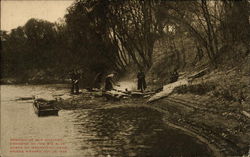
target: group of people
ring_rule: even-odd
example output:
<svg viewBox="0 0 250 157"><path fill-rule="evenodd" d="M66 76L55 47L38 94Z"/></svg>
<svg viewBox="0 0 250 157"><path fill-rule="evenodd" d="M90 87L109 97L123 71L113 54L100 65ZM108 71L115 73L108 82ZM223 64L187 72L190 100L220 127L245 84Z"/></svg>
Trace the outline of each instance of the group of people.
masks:
<svg viewBox="0 0 250 157"><path fill-rule="evenodd" d="M141 70L140 70L137 75L137 89L141 91L142 92L146 89L147 85L146 87L145 75L143 71ZM113 87L114 83L112 78L113 78L115 74L112 74L108 75L105 79L105 90L108 91L115 89Z"/></svg>
<svg viewBox="0 0 250 157"><path fill-rule="evenodd" d="M76 70L74 70L70 75L72 84L71 93L74 94L79 94L79 83L81 76L80 72ZM147 86L145 78L145 74L142 69L137 74L137 89L141 91L142 93L147 87ZM108 75L105 78L105 85L104 87L105 91L109 91L114 89L113 86L114 86L113 77L117 74L113 73ZM100 89L101 87L103 75L102 73L98 73L95 78L93 88L97 88ZM171 74L170 83L177 81L179 76L177 70L176 70Z"/></svg>
<svg viewBox="0 0 250 157"><path fill-rule="evenodd" d="M75 70L70 73L71 83L72 84L71 89L71 93L74 94L79 94L79 82L81 78L81 75L79 71ZM142 92L146 89L147 85L146 87L145 75L143 71L141 70L140 70L137 75L137 89L141 91ZM105 91L109 91L114 89L113 85L114 87L113 77L117 74L113 73L108 75L105 77L105 85L104 87ZM102 73L98 73L95 78L94 81L93 88L101 88L102 81L103 75Z"/></svg>
<svg viewBox="0 0 250 157"><path fill-rule="evenodd" d="M141 69L137 74L137 89L141 91L142 93L147 87L145 77L145 75L143 71ZM114 89L113 86L114 85L113 81L112 77L113 78L115 74L111 74L107 76L105 80L105 90L108 91Z"/></svg>

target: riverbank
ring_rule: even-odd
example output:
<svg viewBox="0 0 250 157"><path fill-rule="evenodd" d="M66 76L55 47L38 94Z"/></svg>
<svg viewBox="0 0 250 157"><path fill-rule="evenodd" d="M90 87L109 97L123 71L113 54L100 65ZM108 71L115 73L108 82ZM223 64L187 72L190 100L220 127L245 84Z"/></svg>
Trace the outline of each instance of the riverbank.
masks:
<svg viewBox="0 0 250 157"><path fill-rule="evenodd" d="M250 78L249 76L250 72L249 70L250 58L249 56L241 63L230 68L226 66L214 69L208 67L204 68L199 71L189 70L191 71L183 71L179 81L175 83L175 86L167 85L163 86L163 91L149 99L152 105L163 108L171 112L167 121L186 128L195 132L205 138L208 139L209 143L213 143L221 152L227 156L242 156L244 155L249 156L250 146L250 94L249 82ZM160 83L157 81L156 85Z"/></svg>
<svg viewBox="0 0 250 157"><path fill-rule="evenodd" d="M216 148L214 151L225 156L238 156L249 155L250 143L250 109L249 70L248 65L249 61L249 57L245 63L231 69L213 70L208 69L189 73L189 75L184 75L180 77L180 83L176 83L176 87L170 87L172 91L168 92L168 86L164 86L162 91L156 94L160 94L162 92L167 91L167 94L163 95L151 103L147 103L151 98L156 97L146 98L127 99L120 101L111 103L102 97L96 98L83 94L82 100L77 101L77 97L73 98L73 102L76 101L74 107L83 107L90 108L94 106L99 108L106 107L125 106L129 104L134 104L131 106L143 106L152 108L164 113L166 122L187 130L207 140L206 144L210 144ZM66 105L67 107L72 108L72 107Z"/></svg>
<svg viewBox="0 0 250 157"><path fill-rule="evenodd" d="M152 104L152 105L163 109L169 111L169 115L167 121L176 125L181 126L185 128L190 131L194 132L208 140L209 143L215 145L220 151L220 152L226 156L240 156L247 155L249 151L250 131L249 118L242 114L241 112L235 111L229 108L225 108L222 110L215 109L222 105L217 102L210 99L209 101L206 97L201 97L194 95L190 94L184 95L174 94L166 98L161 100Z"/></svg>
<svg viewBox="0 0 250 157"><path fill-rule="evenodd" d="M179 83L170 84L163 86L162 91L157 94L161 95L154 101L148 103L151 98L155 96L149 97L130 97L119 100L108 100L103 96L101 91L97 92L90 92L83 89L81 95L71 95L68 93L53 95L58 101L57 107L63 110L90 109L97 109L123 107L132 107L135 109L138 107L144 107L153 109L163 113L166 124L175 128L180 129L193 136L209 146L214 152L216 156L246 156L249 154L250 138L250 121L249 116L250 110L249 101L250 103L249 78L249 67L245 64L231 69L221 70L210 70L208 69L197 72L193 72L188 75L182 75L179 79ZM130 80L127 82L119 82L123 91L126 87L130 92L134 87L135 80L132 85ZM167 89L171 89L169 93Z"/></svg>
<svg viewBox="0 0 250 157"><path fill-rule="evenodd" d="M216 156L242 156L247 154L249 150L250 132L249 119L240 112L235 111L230 108L223 107L220 103L203 96L199 96L190 94L173 94L168 97L152 103L146 103L149 98L135 98L123 99L119 101L107 101L105 97L102 97L102 92L86 92L86 91L79 95L64 95L64 98L57 100L60 101L57 107L67 110L82 109L101 109L105 108L128 107L132 107L136 109L138 107L145 107L153 109L163 113L166 124L178 129L180 129L197 138L202 142L207 144L214 152ZM222 107L225 109L218 109L218 107Z"/></svg>
<svg viewBox="0 0 250 157"><path fill-rule="evenodd" d="M152 102L153 106L159 107L169 111L170 116L166 120L172 123L181 126L207 139L209 143L215 145L220 151L220 152L226 156L249 156L250 146L250 105L249 74L249 68L246 68L246 63L242 67L240 66L231 69L223 70L216 70L199 73L202 75L195 75L198 77L192 78L188 76L181 79L189 78L186 83L175 87L172 92L168 92L167 89L158 94L156 102Z"/></svg>

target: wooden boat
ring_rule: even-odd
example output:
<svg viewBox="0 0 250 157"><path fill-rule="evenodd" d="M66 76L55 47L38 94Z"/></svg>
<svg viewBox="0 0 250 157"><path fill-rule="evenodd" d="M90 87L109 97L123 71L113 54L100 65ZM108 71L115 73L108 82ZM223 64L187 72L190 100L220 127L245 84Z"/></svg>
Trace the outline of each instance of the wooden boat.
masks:
<svg viewBox="0 0 250 157"><path fill-rule="evenodd" d="M35 111L35 113L39 116L58 116L58 112L59 110L55 105L56 101L54 100L47 100L39 98L40 99L35 99L33 103L33 107Z"/></svg>

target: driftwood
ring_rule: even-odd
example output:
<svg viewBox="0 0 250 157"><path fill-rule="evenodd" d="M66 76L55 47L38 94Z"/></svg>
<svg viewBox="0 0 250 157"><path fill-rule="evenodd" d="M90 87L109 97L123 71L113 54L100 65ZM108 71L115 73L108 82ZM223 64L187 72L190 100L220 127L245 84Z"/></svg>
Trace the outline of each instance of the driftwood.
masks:
<svg viewBox="0 0 250 157"><path fill-rule="evenodd" d="M170 95L176 87L188 84L188 83L187 79L183 79L181 80L180 80L176 82L168 84L164 86L162 91L158 93L157 93L150 98L147 102L148 103L154 102L155 101L166 97Z"/></svg>
<svg viewBox="0 0 250 157"><path fill-rule="evenodd" d="M163 85L162 91L161 91L158 93L152 96L147 102L150 103L155 101L166 97L170 95L176 87L184 85L188 85L189 82L196 78L198 78L205 75L207 73L208 69L207 67L206 69L204 69L190 76L186 79L185 78L172 83L168 84L164 86Z"/></svg>
<svg viewBox="0 0 250 157"><path fill-rule="evenodd" d="M246 112L247 111L242 111L242 114L249 118L250 118L250 113Z"/></svg>
<svg viewBox="0 0 250 157"><path fill-rule="evenodd" d="M189 76L188 79L193 79L198 78L203 76L208 72L208 68L206 68L202 70L193 74L194 75Z"/></svg>
<svg viewBox="0 0 250 157"><path fill-rule="evenodd" d="M108 99L106 100L115 100L115 101L119 100L124 97L129 95L122 92L114 90L110 90L112 91L104 91L102 95Z"/></svg>
<svg viewBox="0 0 250 157"><path fill-rule="evenodd" d="M35 101L43 103L55 103L57 101L55 100L49 100L42 98L38 98L36 99L35 100Z"/></svg>
<svg viewBox="0 0 250 157"><path fill-rule="evenodd" d="M137 98L142 97L145 95L141 92L131 92L131 97Z"/></svg>
<svg viewBox="0 0 250 157"><path fill-rule="evenodd" d="M119 100L125 98L130 98L128 97L135 98L143 98L151 96L153 94L155 94L155 92L147 92L131 91L125 91L115 90L111 90L113 91L109 91L103 92L103 96L107 98L107 100Z"/></svg>
<svg viewBox="0 0 250 157"><path fill-rule="evenodd" d="M33 100L35 98L33 97L21 97L16 99L18 101Z"/></svg>

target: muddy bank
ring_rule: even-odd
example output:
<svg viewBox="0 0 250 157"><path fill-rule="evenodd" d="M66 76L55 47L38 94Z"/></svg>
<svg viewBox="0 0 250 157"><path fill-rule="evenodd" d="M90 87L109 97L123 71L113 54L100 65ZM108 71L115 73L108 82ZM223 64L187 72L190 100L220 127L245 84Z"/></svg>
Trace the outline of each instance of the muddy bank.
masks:
<svg viewBox="0 0 250 157"><path fill-rule="evenodd" d="M245 155L249 152L250 130L249 119L239 112L232 112L232 109L228 108L217 110L218 104L211 102L204 98L198 97L194 95L181 95L175 94L150 104L146 103L149 98L130 98L117 101L107 101L105 97L103 97L101 92L94 95L90 92L85 92L79 95L69 95L63 99L58 99L59 102L57 107L67 110L78 109L92 109L105 108L128 107L145 107L153 109L163 113L166 124L178 129L180 129L197 138L202 142L207 144L214 152L215 156L240 156Z"/></svg>
<svg viewBox="0 0 250 157"><path fill-rule="evenodd" d="M134 106L141 105L148 105L144 102L146 102L147 98L139 97L131 98L133 97L127 98L118 99L106 100L108 99L104 96L102 91L98 92L90 92L84 91L84 92L78 95L66 94L56 96L58 95L53 96L57 99L58 102L57 105L58 108L67 110L82 109L93 109L109 107L115 107L120 105L124 105L125 106L131 104L136 105Z"/></svg>
<svg viewBox="0 0 250 157"><path fill-rule="evenodd" d="M239 156L248 155L250 142L250 120L238 110L233 110L232 108L226 107L222 105L217 101L211 99L209 100L205 97L194 95L179 95L175 94L150 105L169 111L169 114L166 120L176 125L181 126L191 131L208 140L209 143L216 146L220 151L220 152L226 156Z"/></svg>
<svg viewBox="0 0 250 157"><path fill-rule="evenodd" d="M249 69L244 68L245 64L231 69L217 70L204 70L193 75L188 73L175 83L179 83L182 79L188 79L187 83L172 87L173 84L164 85L167 87L170 86L169 88L157 94L150 99L151 105L169 111L169 116L166 120L172 123L185 128L193 132L194 132L208 140L211 144L215 145L225 156L249 156L250 150L250 104L249 75ZM203 75L196 75L201 74Z"/></svg>

